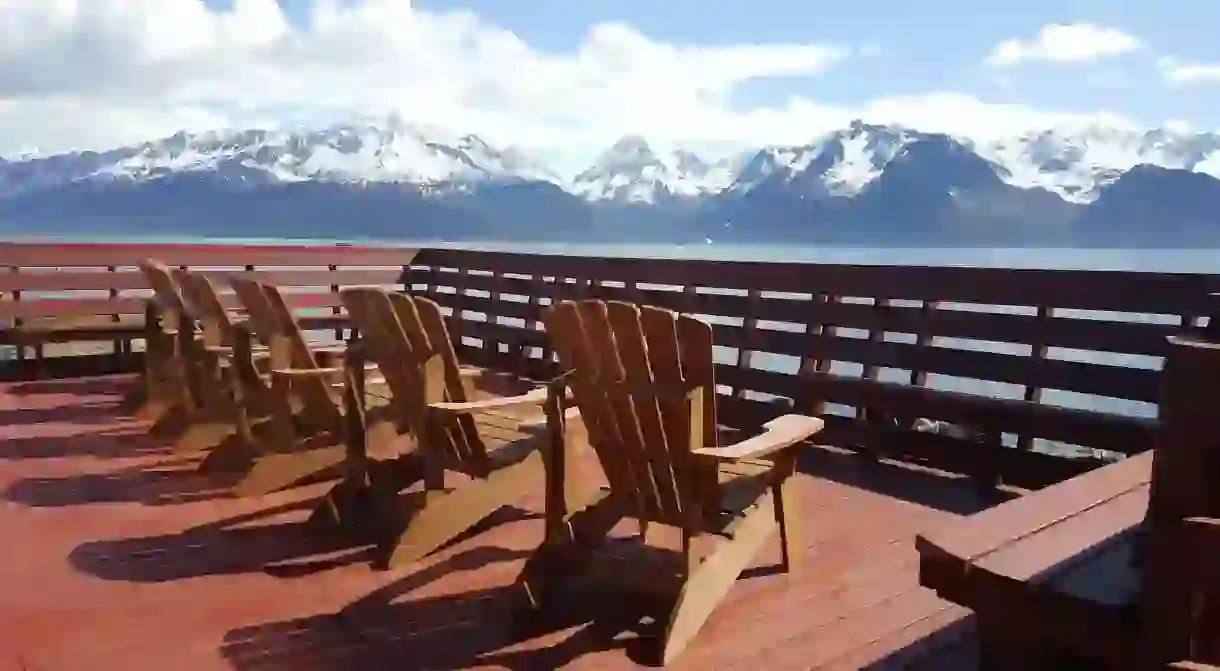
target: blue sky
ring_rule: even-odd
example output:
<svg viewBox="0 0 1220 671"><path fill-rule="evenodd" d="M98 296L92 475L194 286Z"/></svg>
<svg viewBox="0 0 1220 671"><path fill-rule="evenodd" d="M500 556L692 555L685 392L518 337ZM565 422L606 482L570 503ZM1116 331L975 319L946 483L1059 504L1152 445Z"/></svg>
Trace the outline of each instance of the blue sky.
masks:
<svg viewBox="0 0 1220 671"><path fill-rule="evenodd" d="M1150 0L1030 0L982 3L965 0L826 2L791 0L613 0L414 0L415 7L431 10L468 10L510 30L535 47L558 53L576 49L592 24L624 21L656 40L692 44L811 42L877 47L878 54L815 77L757 80L743 85L734 98L742 104L765 105L779 102L797 91L844 103L860 103L882 95L915 94L939 90L967 91L991 101L1081 109L1102 108L1120 110L1144 123L1155 124L1168 119L1183 119L1207 128L1220 128L1220 84L1172 87L1162 82L1156 59L1166 56L1189 62L1220 63L1220 40L1215 39L1215 27L1220 25L1220 2L1161 3ZM998 72L980 65L985 55L1003 39L1034 36L1042 26L1054 23L1084 23L1120 29L1147 44L1141 51L1093 62L1058 65L1031 63ZM300 18L310 0L282 0L286 10Z"/></svg>
<svg viewBox="0 0 1220 671"><path fill-rule="evenodd" d="M0 153L110 147L185 130L270 126L386 115L527 148L586 155L623 134L641 134L653 141L697 146L799 143L856 118L971 136L998 136L1053 127L1152 127L1171 123L1198 130L1220 130L1220 42L1210 33L1220 22L1220 1L1164 3L1111 0L1024 0L1010 3L943 0L836 3L784 0L184 0L42 0L0 4Z"/></svg>

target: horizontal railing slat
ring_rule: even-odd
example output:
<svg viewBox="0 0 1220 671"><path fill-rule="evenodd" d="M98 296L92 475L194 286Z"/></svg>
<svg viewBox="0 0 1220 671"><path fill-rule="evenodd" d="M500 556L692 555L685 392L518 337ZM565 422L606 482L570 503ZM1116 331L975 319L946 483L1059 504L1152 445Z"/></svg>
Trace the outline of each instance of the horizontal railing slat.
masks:
<svg viewBox="0 0 1220 671"><path fill-rule="evenodd" d="M219 267L230 266L399 266L410 265L418 250L408 248L313 244L309 245L187 244L27 243L0 242L0 266L35 267L58 267L133 266L146 258L155 258L168 265L207 266Z"/></svg>
<svg viewBox="0 0 1220 671"><path fill-rule="evenodd" d="M0 273L0 294L16 291L41 292L130 290L139 290L151 288L143 274L133 269L117 271L90 270L59 272L47 269L38 269L34 271ZM384 269L366 269L362 268L330 270L322 268L298 270L257 270L248 273L243 270L224 270L202 269L202 273L217 283L227 283L228 278L236 274L247 274L258 280L279 286L298 287L361 286L390 286L402 284L402 268Z"/></svg>

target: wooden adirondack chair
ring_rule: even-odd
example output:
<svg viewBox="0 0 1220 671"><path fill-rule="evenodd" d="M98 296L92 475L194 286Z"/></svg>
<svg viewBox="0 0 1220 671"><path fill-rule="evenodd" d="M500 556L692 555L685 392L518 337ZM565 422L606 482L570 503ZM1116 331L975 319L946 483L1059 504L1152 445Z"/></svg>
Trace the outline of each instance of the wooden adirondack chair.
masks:
<svg viewBox="0 0 1220 671"><path fill-rule="evenodd" d="M238 404L234 395L234 387L239 381L233 358L239 355L237 344L241 338L239 325L245 322L245 318L237 318L222 303L214 285L207 276L197 272L181 269L173 271L173 278L179 287L186 304L200 330L196 381L203 407L191 429L175 443L175 450L186 452L212 448L236 437L240 439L243 425L252 426L267 419L271 414L273 406L264 395L246 394L242 396L243 402ZM243 364L267 376L272 363L271 353L264 347L252 345L239 353L246 358ZM239 464L246 461L238 448L229 455Z"/></svg>
<svg viewBox="0 0 1220 671"><path fill-rule="evenodd" d="M184 427L197 407L191 384L190 366L195 335L195 326L179 288L166 267L156 259L147 259L137 265L154 292L149 299L145 315L146 351L140 386L125 404L128 410L139 419L159 424L164 419L176 418L170 423Z"/></svg>
<svg viewBox="0 0 1220 671"><path fill-rule="evenodd" d="M372 514L385 567L403 564L431 553L504 506L509 505L544 487L549 440L539 422L522 421L523 412L533 408L538 416L547 395L545 387L517 396L468 401L462 372L440 307L432 300L363 287L340 292L352 324L361 334L360 344L349 352L349 367L357 376L363 371L358 356L376 362L391 389L396 420L415 438L415 449L391 463L375 463L367 457L374 444L359 420L354 422L348 477L337 492L364 491L373 505ZM473 481L451 489L445 487L446 470L468 475ZM424 490L415 495L400 496L401 490L422 478ZM575 470L569 473L573 491L580 491L580 479ZM353 421L365 416L362 407L348 412ZM361 382L354 378L351 386L358 391ZM363 395L354 392L349 397L354 401Z"/></svg>
<svg viewBox="0 0 1220 671"><path fill-rule="evenodd" d="M267 400L272 409L267 432L258 431L245 419L238 423L243 440L251 446L253 464L248 474L234 489L239 496L265 494L332 471L345 459L342 366L331 365L341 356L342 349L334 347L311 348L281 293L275 287L247 277L235 276L229 280L249 317L249 330L239 329L236 335L239 352L234 357L238 403L251 396ZM389 396L383 380L370 381L364 401L372 408L374 417L388 402ZM270 372L265 374L250 365L250 352L255 336L270 349ZM390 422L374 422L379 435L388 440L397 436L397 429ZM329 355L321 363L316 356Z"/></svg>
<svg viewBox="0 0 1220 671"><path fill-rule="evenodd" d="M701 321L665 310L620 302L561 301L545 311L544 322L593 447L610 486L565 520L549 519L550 536L527 563L519 580L534 608L544 604L556 588L586 567L633 588L677 597L665 634L662 657L667 664L682 652L778 526L786 571L795 568L803 548L796 536L792 481L799 445L823 427L822 419L789 414L767 422L763 434L718 448L711 326ZM622 518L634 518L639 524L643 542L650 522L681 529L684 561L628 564L621 555L596 554L597 547ZM562 435L568 430L562 404L555 400L547 406L551 430ZM705 554L700 547L715 539L720 544Z"/></svg>

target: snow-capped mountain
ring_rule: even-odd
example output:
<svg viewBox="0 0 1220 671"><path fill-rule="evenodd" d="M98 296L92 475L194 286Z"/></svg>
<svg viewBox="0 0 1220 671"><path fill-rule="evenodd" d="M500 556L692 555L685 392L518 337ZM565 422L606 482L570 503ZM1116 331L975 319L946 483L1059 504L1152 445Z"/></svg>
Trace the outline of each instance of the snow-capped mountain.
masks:
<svg viewBox="0 0 1220 671"><path fill-rule="evenodd" d="M1071 202L1086 203L1096 200L1100 190L1137 165L1148 165L1199 172L1220 179L1220 133L1185 134L1157 128L1143 133L1100 127L1078 131L1046 130L976 145L977 152L1005 169L1007 183L1024 188L1044 188Z"/></svg>
<svg viewBox="0 0 1220 671"><path fill-rule="evenodd" d="M903 129L868 125L854 121L848 128L828 133L805 145L764 148L755 153L737 174L729 190L738 193L748 192L764 184L779 185L813 196L855 196L881 174L885 167L916 135Z"/></svg>
<svg viewBox="0 0 1220 671"><path fill-rule="evenodd" d="M692 152L679 149L660 154L655 153L644 138L637 136L625 136L598 157L592 165L574 177L567 186L570 192L590 200L610 200L635 203L653 203L666 198L699 196L717 193L730 185L735 178L738 160L732 157L709 163Z"/></svg>
<svg viewBox="0 0 1220 671"><path fill-rule="evenodd" d="M13 161L0 179L0 194L81 181L119 180L148 181L186 173L205 173L221 179L267 183L318 181L345 183L400 183L427 187L492 180L557 180L549 170L514 149L495 149L476 135L450 136L439 130L409 125L392 117L379 123L339 124L321 128L287 131L231 130L185 133L104 152L87 152Z"/></svg>
<svg viewBox="0 0 1220 671"><path fill-rule="evenodd" d="M901 242L905 244L978 242L1111 244L1107 230L1166 242L1174 235L1213 236L1220 245L1220 134L1107 128L1053 129L985 141L856 122L797 145L754 148L726 157L703 155L678 147L658 151L642 136L623 137L574 175L561 175L519 149L497 147L477 136L416 125L392 117L293 130L228 130L178 134L129 147L47 156L19 155L0 159L0 229L30 233L29 225L88 232L103 224L141 232L173 231L212 235L316 236L413 237L669 241L676 240Z"/></svg>

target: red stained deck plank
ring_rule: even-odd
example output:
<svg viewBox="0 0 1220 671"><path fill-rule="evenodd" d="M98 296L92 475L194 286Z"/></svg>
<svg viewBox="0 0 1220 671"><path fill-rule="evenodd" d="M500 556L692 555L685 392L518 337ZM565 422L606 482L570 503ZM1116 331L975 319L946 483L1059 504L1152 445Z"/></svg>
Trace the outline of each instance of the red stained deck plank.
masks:
<svg viewBox="0 0 1220 671"><path fill-rule="evenodd" d="M636 668L656 651L648 637L659 625L639 625L640 614L664 615L639 600L595 585L580 588L553 613L527 618L517 615L510 587L526 555L542 539L537 500L497 513L496 524L411 567L384 573L369 569L363 549L331 547L295 527L325 484L243 502L224 496L224 485L193 472L194 463L170 454L139 425L116 417L116 403L131 381L115 378L0 386L0 523L6 548L0 562L0 671L11 663L48 671L81 669L237 669L253 671L368 668ZM829 452L811 459L813 475L800 475L800 517L807 558L800 574L784 575L769 570L779 557L777 539L719 609L676 668L901 668L933 659L971 659L955 651L970 638L963 611L917 586L913 534L956 518L956 514L877 492L930 490L940 499L959 489L966 508L970 487Z"/></svg>

